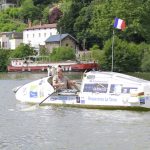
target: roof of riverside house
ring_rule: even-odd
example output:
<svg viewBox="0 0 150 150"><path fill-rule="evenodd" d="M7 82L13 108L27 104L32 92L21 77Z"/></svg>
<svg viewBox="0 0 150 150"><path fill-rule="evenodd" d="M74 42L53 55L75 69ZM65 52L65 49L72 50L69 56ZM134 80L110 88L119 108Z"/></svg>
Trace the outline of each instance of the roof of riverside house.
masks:
<svg viewBox="0 0 150 150"><path fill-rule="evenodd" d="M16 32L12 31L14 32L0 32L0 37L4 36L15 39L22 39L23 37L23 33L21 32Z"/></svg>
<svg viewBox="0 0 150 150"><path fill-rule="evenodd" d="M27 28L24 30L30 30L39 29L43 29L52 28L56 28L57 26L57 24L41 24L43 25L39 24L41 25L35 25Z"/></svg>
<svg viewBox="0 0 150 150"><path fill-rule="evenodd" d="M50 36L48 39L47 38L45 42L58 42L62 40L68 36L69 36L77 42L77 40L69 34L68 33L66 34L59 34Z"/></svg>

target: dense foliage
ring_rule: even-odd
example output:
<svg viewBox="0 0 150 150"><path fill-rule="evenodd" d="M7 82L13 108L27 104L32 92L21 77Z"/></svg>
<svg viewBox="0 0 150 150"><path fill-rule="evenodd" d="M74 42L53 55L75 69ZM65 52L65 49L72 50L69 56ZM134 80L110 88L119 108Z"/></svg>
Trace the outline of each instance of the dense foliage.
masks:
<svg viewBox="0 0 150 150"><path fill-rule="evenodd" d="M63 4L67 6L67 10L64 9L64 6L62 6L62 10L64 15L59 21L59 24L62 28L62 32L67 32L75 36L79 40L81 45L87 49L92 48L95 44L99 45L101 50L95 50L91 53L95 53L94 58L100 62L103 69L110 70L112 61L111 62L112 57L111 52L112 54L112 42L113 30L115 30L115 34L114 57L114 70L119 72L132 71L149 71L148 67L147 67L150 63L148 60L150 56L149 52L144 51L146 44L149 48L150 40L150 36L149 32L150 28L149 25L150 19L149 15L150 5L150 0L133 1L127 0L120 1L120 0L107 1L97 0L87 1L69 0L69 5L67 0ZM113 28L114 18L117 17L125 20L127 25L125 31L118 30ZM145 44L140 45L144 42Z"/></svg>
<svg viewBox="0 0 150 150"><path fill-rule="evenodd" d="M0 50L0 71L5 71L7 69L8 61L9 56L10 52L9 50L1 49Z"/></svg>
<svg viewBox="0 0 150 150"><path fill-rule="evenodd" d="M68 47L61 47L57 48L54 48L52 54L50 56L51 60L54 61L60 61L65 60L63 61L67 60L71 59L71 60L75 59L75 52L72 48Z"/></svg>
<svg viewBox="0 0 150 150"><path fill-rule="evenodd" d="M144 49L144 55L142 60L142 64L141 67L142 71L149 71L150 73L150 46L148 49Z"/></svg>
<svg viewBox="0 0 150 150"><path fill-rule="evenodd" d="M114 45L114 61L113 59L114 65L114 71L125 72L136 71L140 70L141 59L142 49L139 49L139 46L133 43L129 43L127 42L116 38L116 43ZM111 70L112 56L111 58L112 52L111 46L112 44L110 40L108 40L105 44L103 51L104 51L104 56L105 60L103 65L102 66L107 70Z"/></svg>
<svg viewBox="0 0 150 150"><path fill-rule="evenodd" d="M53 23L58 22L58 31L61 31L61 33L68 33L75 37L79 42L81 49L91 49L92 59L96 60L100 63L102 68L106 70L110 70L112 61L111 62L112 57L111 53L112 49L112 43L113 29L115 32L114 55L114 70L123 72L128 71L149 71L149 67L150 63L149 59L150 57L149 47L150 41L150 0L132 0L134 1L126 0L85 0L43 0L21 0L16 2L18 7L3 10L0 14L0 31L22 31L27 25L29 19L34 23L32 24L38 23L41 21L44 23ZM113 28L114 18L117 17L125 20L127 26L125 30L123 31ZM53 59L59 58L52 55ZM44 54L46 52L43 48ZM62 53L60 54L57 55L62 55Z"/></svg>
<svg viewBox="0 0 150 150"><path fill-rule="evenodd" d="M20 44L13 52L12 50L11 57L14 58L21 58L26 57L31 55L35 55L35 53L34 49L29 46L30 45L24 44Z"/></svg>

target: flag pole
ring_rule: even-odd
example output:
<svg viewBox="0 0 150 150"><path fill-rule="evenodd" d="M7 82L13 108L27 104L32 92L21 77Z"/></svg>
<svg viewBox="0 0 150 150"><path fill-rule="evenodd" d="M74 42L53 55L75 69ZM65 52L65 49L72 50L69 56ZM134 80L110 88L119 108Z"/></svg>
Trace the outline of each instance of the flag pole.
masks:
<svg viewBox="0 0 150 150"><path fill-rule="evenodd" d="M114 34L114 28L113 30L112 43L112 63L111 70L113 73L114 63L114 36L115 32Z"/></svg>

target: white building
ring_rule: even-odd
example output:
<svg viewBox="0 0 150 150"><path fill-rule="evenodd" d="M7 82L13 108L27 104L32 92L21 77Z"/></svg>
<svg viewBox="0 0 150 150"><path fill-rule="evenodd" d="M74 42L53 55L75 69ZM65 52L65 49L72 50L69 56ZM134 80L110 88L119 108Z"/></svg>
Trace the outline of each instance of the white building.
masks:
<svg viewBox="0 0 150 150"><path fill-rule="evenodd" d="M48 37L52 35L56 35L57 33L57 24L42 24L44 25L39 25L33 26L29 25L29 27L23 31L23 42L24 44L28 44L36 50L38 51L40 48L40 46L44 46L45 45L45 41Z"/></svg>
<svg viewBox="0 0 150 150"><path fill-rule="evenodd" d="M0 48L5 49L12 49L12 50L17 48L23 41L22 37L23 39L23 34L19 32L1 32L0 35Z"/></svg>
<svg viewBox="0 0 150 150"><path fill-rule="evenodd" d="M17 1L15 0L0 0L0 10L2 10L6 9L10 7L15 7L17 3Z"/></svg>

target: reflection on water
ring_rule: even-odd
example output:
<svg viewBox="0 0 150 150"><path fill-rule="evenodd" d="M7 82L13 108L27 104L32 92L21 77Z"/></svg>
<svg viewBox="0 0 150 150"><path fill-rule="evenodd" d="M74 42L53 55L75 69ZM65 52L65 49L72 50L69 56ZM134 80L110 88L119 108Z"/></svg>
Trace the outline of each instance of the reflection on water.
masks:
<svg viewBox="0 0 150 150"><path fill-rule="evenodd" d="M40 73L36 72L17 72L13 73L15 72L12 72L8 73L0 73L0 79L37 79L42 78L47 76L47 73L45 72L38 72ZM83 73L81 72L64 72L64 75L68 76L70 79L80 79Z"/></svg>
<svg viewBox="0 0 150 150"><path fill-rule="evenodd" d="M40 78L46 76L46 73L38 74L24 73L10 73L8 74L0 74L0 84L1 82L0 91L0 150L57 150L116 150L120 149L127 150L149 150L150 124L149 115L150 117L150 112L138 112L134 111L114 110L107 110L87 109L64 107L45 106L39 107L32 111L20 111L24 108L30 107L31 106L20 102L16 100L12 89L17 86L21 85L35 79Z"/></svg>
<svg viewBox="0 0 150 150"><path fill-rule="evenodd" d="M130 123L134 123L136 121L143 121L143 118L141 118L141 114L142 112L139 113L135 111L136 112L130 111L119 110L113 111L105 110L105 111L103 110L102 112L96 111L92 111L94 110L90 111L88 109L87 113L84 113L84 115L85 117L90 119L91 118L95 120L98 120L112 122L120 122L121 124L121 122L125 123L123 122Z"/></svg>
<svg viewBox="0 0 150 150"><path fill-rule="evenodd" d="M0 79L37 79L42 77L46 77L47 74L43 72L39 73L27 72L19 72L15 73L11 72L12 73L0 73Z"/></svg>

